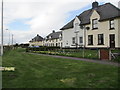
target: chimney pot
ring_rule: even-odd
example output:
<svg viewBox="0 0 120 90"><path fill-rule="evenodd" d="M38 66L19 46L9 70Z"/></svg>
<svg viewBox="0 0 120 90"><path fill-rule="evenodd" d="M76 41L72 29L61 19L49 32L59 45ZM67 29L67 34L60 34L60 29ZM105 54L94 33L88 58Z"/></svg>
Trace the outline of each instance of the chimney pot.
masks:
<svg viewBox="0 0 120 90"><path fill-rule="evenodd" d="M99 5L100 4L96 1L92 3L92 7L93 9L98 7Z"/></svg>
<svg viewBox="0 0 120 90"><path fill-rule="evenodd" d="M55 33L55 30L53 30L53 33Z"/></svg>

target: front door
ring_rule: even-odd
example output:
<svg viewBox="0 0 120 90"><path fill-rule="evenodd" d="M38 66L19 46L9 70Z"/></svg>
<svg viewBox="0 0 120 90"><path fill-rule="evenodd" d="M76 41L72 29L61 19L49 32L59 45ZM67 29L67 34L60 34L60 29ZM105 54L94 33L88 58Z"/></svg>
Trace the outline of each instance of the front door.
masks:
<svg viewBox="0 0 120 90"><path fill-rule="evenodd" d="M115 48L115 34L110 34L109 38L110 40L110 48Z"/></svg>

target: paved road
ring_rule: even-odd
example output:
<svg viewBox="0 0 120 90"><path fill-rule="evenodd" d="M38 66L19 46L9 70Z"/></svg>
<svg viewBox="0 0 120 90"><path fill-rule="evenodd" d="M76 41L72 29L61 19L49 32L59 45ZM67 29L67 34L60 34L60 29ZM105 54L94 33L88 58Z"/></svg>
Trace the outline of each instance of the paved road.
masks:
<svg viewBox="0 0 120 90"><path fill-rule="evenodd" d="M95 63L104 64L111 65L120 67L120 63L113 62L105 60L99 60L87 59L81 58L71 57L63 56L53 55L41 54L31 53L29 54L34 54L39 55L48 56L58 58L62 58L66 59L77 60L91 62Z"/></svg>

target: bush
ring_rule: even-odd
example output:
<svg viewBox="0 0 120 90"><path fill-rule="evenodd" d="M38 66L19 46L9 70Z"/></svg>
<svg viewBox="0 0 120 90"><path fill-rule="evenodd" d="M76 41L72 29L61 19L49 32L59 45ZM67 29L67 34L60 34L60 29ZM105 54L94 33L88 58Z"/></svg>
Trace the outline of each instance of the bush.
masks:
<svg viewBox="0 0 120 90"><path fill-rule="evenodd" d="M33 51L50 51L48 50L52 51L50 50L60 49L60 47L48 47L45 46L41 47L28 47L26 48L26 52Z"/></svg>
<svg viewBox="0 0 120 90"><path fill-rule="evenodd" d="M114 59L111 60L119 63L120 63L120 56L119 56Z"/></svg>
<svg viewBox="0 0 120 90"><path fill-rule="evenodd" d="M4 50L3 48L4 52L6 52L12 49L12 46L4 46Z"/></svg>

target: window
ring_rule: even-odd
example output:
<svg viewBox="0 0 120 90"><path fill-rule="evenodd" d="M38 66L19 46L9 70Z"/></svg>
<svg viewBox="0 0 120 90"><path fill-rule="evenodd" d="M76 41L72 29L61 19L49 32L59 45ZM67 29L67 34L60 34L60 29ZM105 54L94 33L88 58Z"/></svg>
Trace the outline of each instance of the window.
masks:
<svg viewBox="0 0 120 90"><path fill-rule="evenodd" d="M79 23L75 23L75 26L74 27L76 31L79 30Z"/></svg>
<svg viewBox="0 0 120 90"><path fill-rule="evenodd" d="M75 26L79 26L79 23L75 23Z"/></svg>
<svg viewBox="0 0 120 90"><path fill-rule="evenodd" d="M79 42L82 43L83 43L83 37L79 37Z"/></svg>
<svg viewBox="0 0 120 90"><path fill-rule="evenodd" d="M62 37L59 37L60 42L62 39Z"/></svg>
<svg viewBox="0 0 120 90"><path fill-rule="evenodd" d="M62 48L62 44L61 42L61 46Z"/></svg>
<svg viewBox="0 0 120 90"><path fill-rule="evenodd" d="M56 41L57 43L57 38Z"/></svg>
<svg viewBox="0 0 120 90"><path fill-rule="evenodd" d="M88 45L93 45L93 35L88 35Z"/></svg>
<svg viewBox="0 0 120 90"><path fill-rule="evenodd" d="M97 19L93 19L92 22L92 28L94 29L98 29L98 20Z"/></svg>
<svg viewBox="0 0 120 90"><path fill-rule="evenodd" d="M114 20L110 20L110 29L114 29Z"/></svg>
<svg viewBox="0 0 120 90"><path fill-rule="evenodd" d="M68 41L66 41L66 45L68 45Z"/></svg>
<svg viewBox="0 0 120 90"><path fill-rule="evenodd" d="M103 45L104 43L104 35L102 34L98 34L98 45Z"/></svg>
<svg viewBox="0 0 120 90"><path fill-rule="evenodd" d="M58 43L58 46L60 46L60 43Z"/></svg>
<svg viewBox="0 0 120 90"><path fill-rule="evenodd" d="M57 42L56 45L57 46L58 46Z"/></svg>
<svg viewBox="0 0 120 90"><path fill-rule="evenodd" d="M75 44L75 37L73 37L72 40L72 44Z"/></svg>
<svg viewBox="0 0 120 90"><path fill-rule="evenodd" d="M75 23L75 28L78 29L79 23Z"/></svg>

